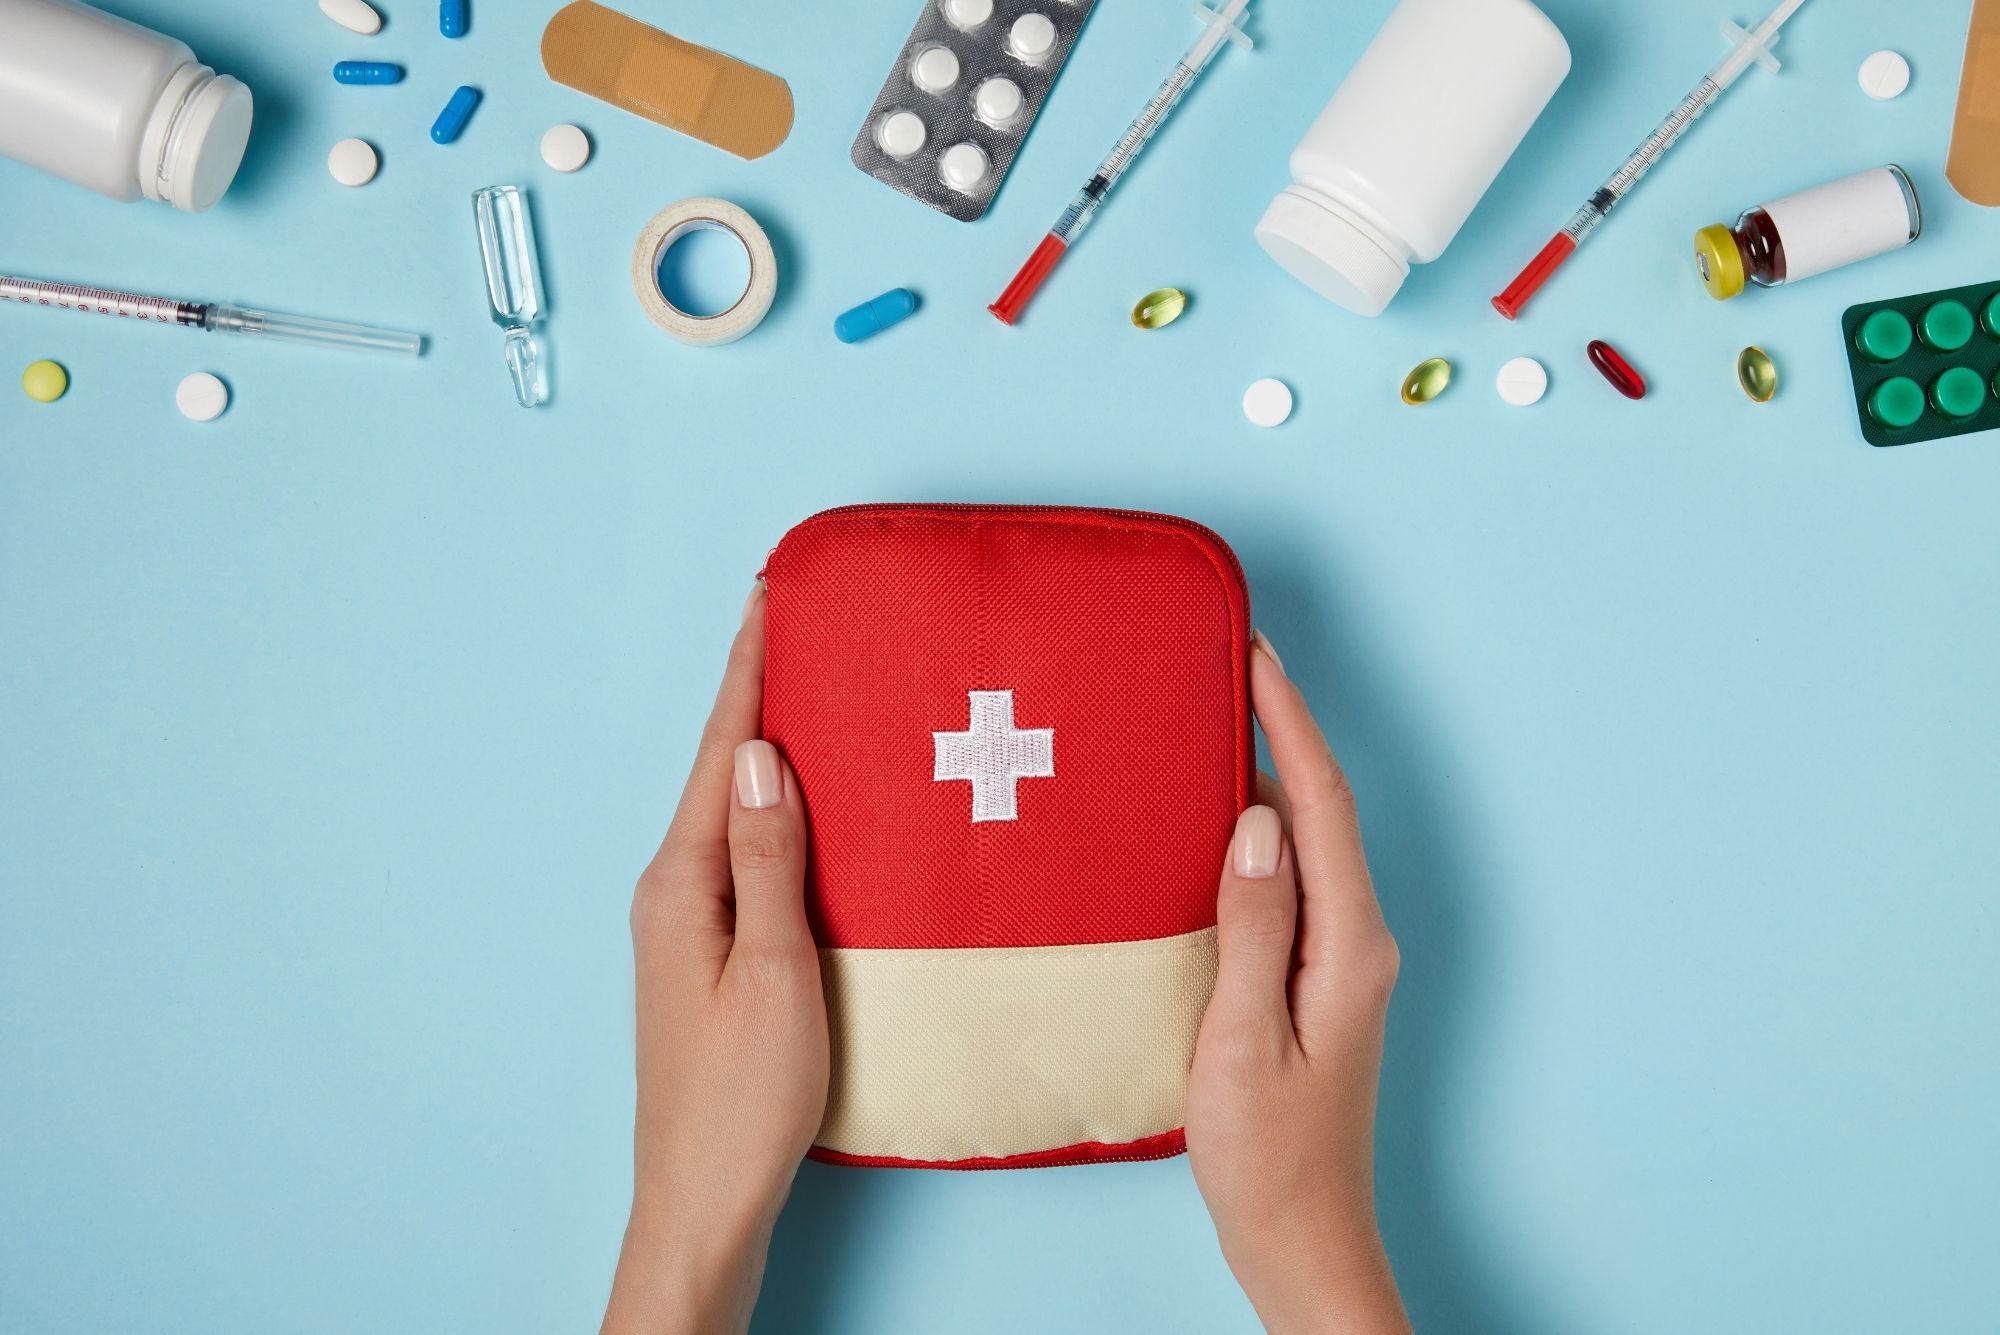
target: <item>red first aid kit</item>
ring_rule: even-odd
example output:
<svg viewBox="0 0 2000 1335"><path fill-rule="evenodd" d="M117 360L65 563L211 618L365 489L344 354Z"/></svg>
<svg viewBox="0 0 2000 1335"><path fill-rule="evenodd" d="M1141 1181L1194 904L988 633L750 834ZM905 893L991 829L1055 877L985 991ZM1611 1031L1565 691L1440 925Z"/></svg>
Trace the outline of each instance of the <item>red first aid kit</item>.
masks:
<svg viewBox="0 0 2000 1335"><path fill-rule="evenodd" d="M792 528L767 560L765 733L797 771L813 843L807 891L828 1003L833 1065L829 1104L812 1157L851 1164L971 1168L1040 1166L1178 1154L1188 1066L1216 971L1215 896L1236 816L1251 800L1254 764L1247 694L1248 594L1236 557L1215 533L1182 518L1132 512L1046 507L883 505L825 511Z"/></svg>

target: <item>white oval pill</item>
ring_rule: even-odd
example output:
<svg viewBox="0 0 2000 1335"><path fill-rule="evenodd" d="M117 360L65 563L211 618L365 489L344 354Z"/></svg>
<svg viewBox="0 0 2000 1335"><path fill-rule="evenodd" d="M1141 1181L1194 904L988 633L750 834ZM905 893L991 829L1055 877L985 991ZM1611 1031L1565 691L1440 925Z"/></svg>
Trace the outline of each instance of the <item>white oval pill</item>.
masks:
<svg viewBox="0 0 2000 1335"><path fill-rule="evenodd" d="M1009 49L1024 62L1035 64L1046 58L1055 44L1056 30L1051 20L1043 14L1031 12L1020 16L1011 27L1009 37Z"/></svg>
<svg viewBox="0 0 2000 1335"><path fill-rule="evenodd" d="M970 193L976 190L986 178L989 167L989 160L983 148L970 143L960 143L947 148L940 160L940 174L945 184L962 193Z"/></svg>
<svg viewBox="0 0 2000 1335"><path fill-rule="evenodd" d="M1523 356L1514 358L1503 365L1496 379L1496 388L1503 401L1513 406L1528 406L1540 401L1548 388L1548 375L1545 367L1535 359Z"/></svg>
<svg viewBox="0 0 2000 1335"><path fill-rule="evenodd" d="M1023 95L1019 86L1011 79L995 76L985 80L975 89L974 104L975 113L981 121L995 128L1007 128L1020 116L1023 105Z"/></svg>
<svg viewBox="0 0 2000 1335"><path fill-rule="evenodd" d="M1876 100L1891 100L1906 91L1911 79L1911 71L1907 60L1900 53L1885 49L1872 54L1863 62L1859 72L1859 83L1868 96Z"/></svg>
<svg viewBox="0 0 2000 1335"><path fill-rule="evenodd" d="M911 62L911 78L919 87L930 93L943 93L956 83L961 72L958 57L948 48L940 46L926 49Z"/></svg>
<svg viewBox="0 0 2000 1335"><path fill-rule="evenodd" d="M1252 424L1262 428L1276 427L1287 420L1293 408L1293 396L1288 386L1275 378L1263 378L1252 383L1243 395L1242 408L1245 416Z"/></svg>
<svg viewBox="0 0 2000 1335"><path fill-rule="evenodd" d="M890 113L878 123L875 137L880 148L892 158L907 158L922 148L926 138L925 122L913 112L899 110Z"/></svg>
<svg viewBox="0 0 2000 1335"><path fill-rule="evenodd" d="M942 0L943 12L950 23L961 30L970 31L979 27L989 20L993 11L993 0Z"/></svg>
<svg viewBox="0 0 2000 1335"><path fill-rule="evenodd" d="M355 187L367 184L377 174L378 160L375 150L364 140L351 138L340 141L333 146L328 158L328 169L336 181L346 186Z"/></svg>
<svg viewBox="0 0 2000 1335"><path fill-rule="evenodd" d="M329 18L344 28L361 35L372 35L378 32L383 24L380 15L366 0L319 0L319 9Z"/></svg>
<svg viewBox="0 0 2000 1335"><path fill-rule="evenodd" d="M573 124L560 124L547 131L541 140L540 151L545 164L555 171L566 173L577 171L589 161L592 145L583 130Z"/></svg>
<svg viewBox="0 0 2000 1335"><path fill-rule="evenodd" d="M194 422L207 422L219 417L229 405L229 394L226 386L218 377L206 372L191 373L179 383L175 396L177 406L182 415Z"/></svg>

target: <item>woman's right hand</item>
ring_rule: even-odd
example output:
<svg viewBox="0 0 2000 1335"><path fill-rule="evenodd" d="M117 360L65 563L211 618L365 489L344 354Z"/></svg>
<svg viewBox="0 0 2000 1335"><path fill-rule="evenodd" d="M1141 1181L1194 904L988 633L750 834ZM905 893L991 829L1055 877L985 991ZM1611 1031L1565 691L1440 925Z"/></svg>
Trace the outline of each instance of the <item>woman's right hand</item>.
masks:
<svg viewBox="0 0 2000 1335"><path fill-rule="evenodd" d="M1185 1131L1195 1179L1211 1212L1225 1258L1269 1331L1400 1335L1410 1330L1376 1224L1373 1194L1373 1131L1387 1007L1398 969L1398 952L1374 896L1351 792L1307 706L1261 633L1253 642L1250 670L1253 703L1279 777L1260 776L1260 801L1238 820L1218 894L1220 970L1193 1056Z"/></svg>

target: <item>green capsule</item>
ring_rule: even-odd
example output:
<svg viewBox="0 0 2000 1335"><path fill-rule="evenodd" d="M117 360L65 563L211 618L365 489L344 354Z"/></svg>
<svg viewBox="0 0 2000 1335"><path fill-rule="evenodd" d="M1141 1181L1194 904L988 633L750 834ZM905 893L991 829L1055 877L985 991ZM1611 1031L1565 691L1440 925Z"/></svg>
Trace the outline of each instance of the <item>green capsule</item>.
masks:
<svg viewBox="0 0 2000 1335"><path fill-rule="evenodd" d="M1158 329L1167 326L1181 316L1187 306L1187 296L1182 290L1169 287L1154 290L1141 299L1131 312L1132 324L1141 329Z"/></svg>
<svg viewBox="0 0 2000 1335"><path fill-rule="evenodd" d="M1444 393L1450 383L1453 369L1450 362L1441 358L1432 358L1422 362L1409 373L1400 389L1404 404L1419 405L1433 401Z"/></svg>
<svg viewBox="0 0 2000 1335"><path fill-rule="evenodd" d="M1737 360L1736 367L1739 384L1747 396L1757 403L1769 402L1777 391L1779 380L1778 370L1772 358L1761 348L1753 345L1742 349Z"/></svg>

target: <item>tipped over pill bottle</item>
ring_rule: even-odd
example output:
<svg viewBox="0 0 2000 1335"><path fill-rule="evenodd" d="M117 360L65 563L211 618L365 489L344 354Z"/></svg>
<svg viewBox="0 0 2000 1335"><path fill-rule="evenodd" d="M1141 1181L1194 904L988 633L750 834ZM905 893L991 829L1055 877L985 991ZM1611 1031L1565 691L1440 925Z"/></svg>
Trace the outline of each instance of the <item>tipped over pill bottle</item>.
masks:
<svg viewBox="0 0 2000 1335"><path fill-rule="evenodd" d="M1445 250L1571 69L1570 47L1557 27L1530 0L1401 0L1290 155L1292 184L1273 199L1254 231L1259 244L1288 272L1332 302L1363 315L1378 315L1400 289L1413 264L1433 261Z"/></svg>
<svg viewBox="0 0 2000 1335"><path fill-rule="evenodd" d="M1697 271L1711 296L1724 301L1743 292L1748 282L1771 288L1898 249L1919 237L1922 225L1920 203L1912 182L1901 167L1888 164L1747 210L1733 226L1717 224L1701 228L1694 236Z"/></svg>
<svg viewBox="0 0 2000 1335"><path fill-rule="evenodd" d="M205 211L226 192L242 159L252 121L252 97L246 85L197 61L187 44L73 0L0 0L0 154L124 202L143 197L189 212Z"/></svg>

